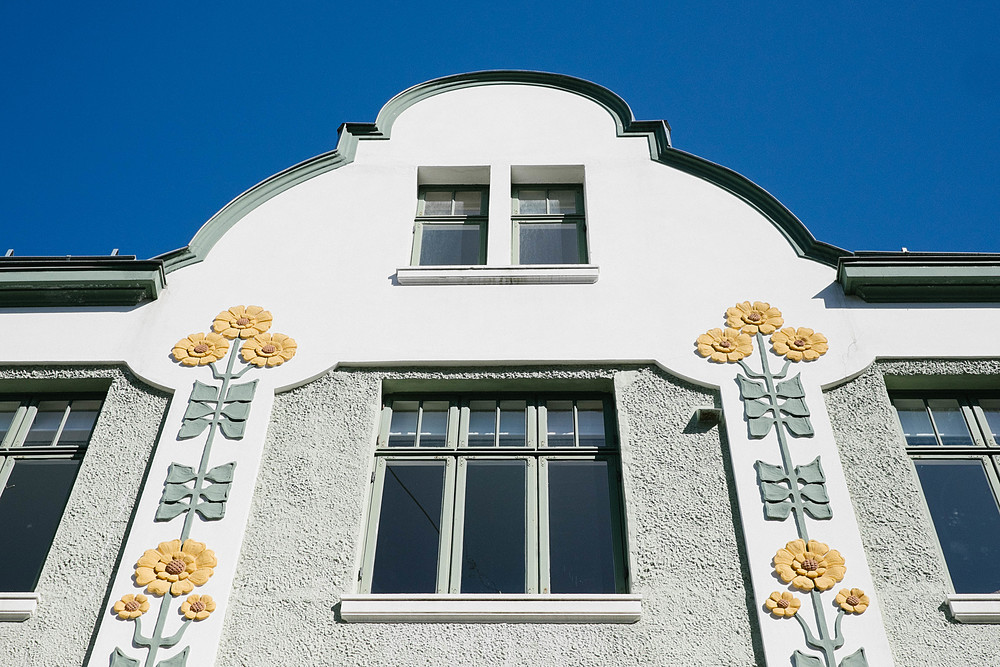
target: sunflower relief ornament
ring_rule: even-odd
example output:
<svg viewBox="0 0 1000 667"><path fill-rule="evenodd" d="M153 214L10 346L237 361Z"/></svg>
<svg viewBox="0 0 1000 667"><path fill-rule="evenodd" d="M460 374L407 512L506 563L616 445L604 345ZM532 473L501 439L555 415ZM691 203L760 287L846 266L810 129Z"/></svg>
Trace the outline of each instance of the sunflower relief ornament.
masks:
<svg viewBox="0 0 1000 667"><path fill-rule="evenodd" d="M789 377L789 367L794 363L818 361L829 349L829 341L823 334L807 327L787 327L781 310L764 301L744 301L727 308L724 315L726 328L710 329L695 340L697 353L712 362L722 364L737 363L741 370L736 377L751 440L763 440L774 432L781 457L781 465L758 460L755 465L766 520L783 521L793 515L798 537L776 551L772 562L777 579L789 585L789 591L774 591L764 602L763 609L776 619L795 618L802 628L807 646L820 652L821 658L796 650L791 657L793 667L838 667L835 651L845 644L840 625L845 613L860 614L868 607L869 599L861 589L844 589L835 597L839 611L832 630L827 625L821 594L842 581L847 571L845 559L838 551L821 542L809 539L807 520L830 520L833 514L820 457L807 464L795 466L791 459L789 438L812 438L814 433L804 387L799 374ZM800 612L803 601L794 595L795 591L807 594L816 618L815 634ZM867 667L864 648L840 660L839 667ZM765 336L770 336L770 351L785 362L777 373L771 369ZM747 362L752 357L755 343L760 353L760 370L752 369Z"/></svg>
<svg viewBox="0 0 1000 667"><path fill-rule="evenodd" d="M170 354L183 367L210 369L214 383L195 380L177 437L180 442L205 436L198 464L173 463L169 464L162 497L153 520L166 523L184 515L179 538L162 542L154 549L148 549L136 560L133 578L136 586L145 589L145 594L127 593L112 605L111 612L122 621L134 623L132 646L147 650L143 662L116 648L110 658L110 667L186 667L191 646L157 663L159 649L173 649L182 639L190 623L208 620L218 607L212 596L194 590L208 584L218 563L214 550L190 537L196 514L204 522L220 521L225 517L226 503L234 477L235 461L209 468L211 450L217 433L229 441L242 440L258 380L238 382L248 371L275 367L291 361L297 352L297 342L286 334L269 332L273 322L272 314L259 305L236 305L220 312L212 321L212 331L192 333L175 343ZM159 610L150 635L143 633L141 617L152 609L149 596L159 597ZM170 635L165 634L170 608L180 616L180 626ZM175 598L187 596L180 605L173 607ZM225 369L216 364L224 361Z"/></svg>

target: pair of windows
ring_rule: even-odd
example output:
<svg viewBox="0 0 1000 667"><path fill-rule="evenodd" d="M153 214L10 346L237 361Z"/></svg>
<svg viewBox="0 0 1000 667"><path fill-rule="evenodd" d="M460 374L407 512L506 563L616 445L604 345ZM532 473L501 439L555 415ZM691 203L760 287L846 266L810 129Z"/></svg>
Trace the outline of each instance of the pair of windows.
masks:
<svg viewBox="0 0 1000 667"><path fill-rule="evenodd" d="M591 395L529 395L401 396L386 397L378 442L360 593L623 593L627 590L618 450L610 398Z"/></svg>
<svg viewBox="0 0 1000 667"><path fill-rule="evenodd" d="M541 186L514 186L512 191L511 234L512 263L520 265L571 264L586 263L588 259L582 187L569 185ZM423 186L419 192L411 264L427 266L463 265L482 265L486 263L489 189L484 186Z"/></svg>
<svg viewBox="0 0 1000 667"><path fill-rule="evenodd" d="M34 590L63 513L102 404L101 396L84 396L0 397L0 529L4 537L5 548L0 551L0 592L29 592Z"/></svg>
<svg viewBox="0 0 1000 667"><path fill-rule="evenodd" d="M983 565L1000 561L1000 416L1000 395L938 394L898 392L891 397L906 438L907 450L913 461L956 593L1000 593L1000 569Z"/></svg>

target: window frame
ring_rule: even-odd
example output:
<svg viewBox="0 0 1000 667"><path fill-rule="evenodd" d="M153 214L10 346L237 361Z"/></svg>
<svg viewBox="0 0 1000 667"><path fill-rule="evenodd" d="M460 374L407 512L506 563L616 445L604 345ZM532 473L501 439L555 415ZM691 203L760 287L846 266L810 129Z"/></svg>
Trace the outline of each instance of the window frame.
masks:
<svg viewBox="0 0 1000 667"><path fill-rule="evenodd" d="M480 184L456 185L419 185L417 197L417 208L413 230L413 241L410 262L410 266L478 266L487 264L488 211L489 201L489 186ZM469 226L477 226L479 231L479 253L478 262L470 265L462 264L433 265L420 263L424 230L426 225ZM480 215L425 215L425 197L428 192L452 192L452 210L453 212L456 192L477 191L481 194Z"/></svg>
<svg viewBox="0 0 1000 667"><path fill-rule="evenodd" d="M555 264L557 266L587 265L590 260L587 239L586 210L584 206L584 196L583 185L579 183L520 183L511 185L511 218L512 224L511 247L511 261L513 265L528 266L533 264L523 264L520 260L520 233L522 225L561 223L566 224L575 224L577 232L577 250L578 256L576 262ZM546 194L546 214L520 214L520 194L521 190L544 190ZM575 192L577 213L571 214L549 213L550 192L554 190L571 190Z"/></svg>
<svg viewBox="0 0 1000 667"><path fill-rule="evenodd" d="M363 596L405 595L391 593L371 594L387 463L394 461L443 461L445 466L435 594L449 594L464 598L478 594L461 593L464 516L469 461L526 461L525 476L525 589L523 593L489 595L503 597L539 594L550 597L548 488L548 462L609 460L608 473L615 593L558 594L554 596L622 596L631 589L621 463L613 399L609 394L589 392L470 392L459 394L419 393L397 393L384 396L376 449L357 590ZM549 447L544 436L547 426L546 402L573 401L574 425L574 446ZM420 447L419 441L423 402L444 402L449 403L445 447ZM500 446L499 415L501 402L510 400L525 401L525 447ZM472 401L495 401L497 412L493 446L468 446L471 405ZM394 403L415 401L419 404L414 446L388 446ZM604 426L604 441L602 446L580 446L578 402L601 400Z"/></svg>
<svg viewBox="0 0 1000 667"><path fill-rule="evenodd" d="M0 502L17 461L83 460L106 400L106 394L94 392L67 392L63 393L10 393L0 394L0 403L15 402L19 404L4 436L0 441ZM84 443L60 446L59 441L62 436L73 408L73 401L99 401L94 421ZM54 401L65 401L67 405L50 444L29 445L25 443L37 416L39 404ZM29 591L1 591L5 593L32 593L36 588L48 554L47 549ZM78 465L69 488L71 494L79 473ZM68 498L61 510L60 523L68 505Z"/></svg>
<svg viewBox="0 0 1000 667"><path fill-rule="evenodd" d="M930 423L936 444L911 445L906 441L904 432L904 447L913 469L914 478L921 491L921 501L933 531L934 539L945 567L951 592L949 596L949 606L954 599L986 597L1000 601L1000 593L956 593L948 556L943 545L916 465L917 461L939 462L960 461L977 461L981 465L987 485L997 509L1000 514L1000 445L993 434L979 400L985 398L993 400L1000 399L1000 392L978 391L947 391L897 390L888 392L898 422L902 428L897 400L921 400ZM953 399L957 401L972 443L965 445L943 445L941 435L931 407L928 402L937 399Z"/></svg>

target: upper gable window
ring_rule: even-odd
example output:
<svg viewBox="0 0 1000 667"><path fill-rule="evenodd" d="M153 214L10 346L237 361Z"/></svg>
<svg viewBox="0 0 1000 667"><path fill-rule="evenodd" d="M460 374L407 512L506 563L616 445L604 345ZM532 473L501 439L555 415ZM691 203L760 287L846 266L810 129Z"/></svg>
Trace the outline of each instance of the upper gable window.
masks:
<svg viewBox="0 0 1000 667"><path fill-rule="evenodd" d="M550 186L538 185L516 185L512 187L512 260L514 264L528 265L537 264L585 264L588 260L583 191L583 187L563 184Z"/></svg>
<svg viewBox="0 0 1000 667"><path fill-rule="evenodd" d="M418 175L418 197L411 260L412 266L463 266L486 264L488 198L488 168L420 168Z"/></svg>

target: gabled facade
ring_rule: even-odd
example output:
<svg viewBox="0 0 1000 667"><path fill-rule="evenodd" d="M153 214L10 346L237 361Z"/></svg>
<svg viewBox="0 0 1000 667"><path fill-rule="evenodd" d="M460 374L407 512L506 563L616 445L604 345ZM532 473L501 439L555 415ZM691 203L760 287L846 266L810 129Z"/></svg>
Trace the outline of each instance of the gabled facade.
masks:
<svg viewBox="0 0 1000 667"><path fill-rule="evenodd" d="M11 540L0 576L0 659L10 665L504 665L655 664L836 666L993 663L999 650L1000 582L992 564L1000 553L1000 356L987 332L1000 322L998 258L987 254L851 253L820 242L774 197L733 171L671 147L667 123L635 120L625 102L601 86L569 77L531 72L480 72L421 83L389 101L373 123L344 124L337 149L288 169L251 188L210 219L187 247L158 258L0 258L0 322L11 344L0 351L0 525Z"/></svg>

